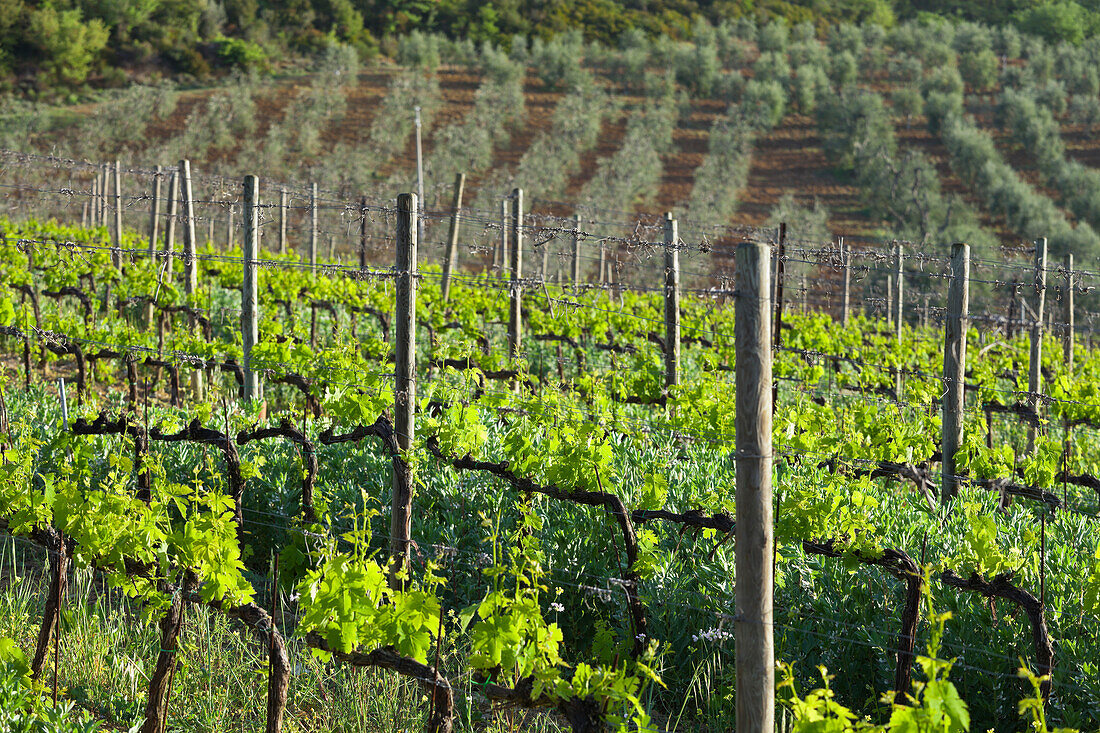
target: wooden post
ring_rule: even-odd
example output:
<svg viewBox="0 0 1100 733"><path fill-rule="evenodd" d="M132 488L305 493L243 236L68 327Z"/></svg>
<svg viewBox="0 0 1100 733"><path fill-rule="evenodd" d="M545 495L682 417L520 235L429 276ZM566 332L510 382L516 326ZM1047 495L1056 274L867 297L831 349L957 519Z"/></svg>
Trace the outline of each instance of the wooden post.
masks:
<svg viewBox="0 0 1100 733"><path fill-rule="evenodd" d="M680 349L680 282L677 221L669 211L665 216L664 242L665 246L664 308L665 322L665 395L669 394L670 388L679 384Z"/></svg>
<svg viewBox="0 0 1100 733"><path fill-rule="evenodd" d="M942 406L942 475L941 498L945 505L959 494L956 473L955 455L963 439L963 419L966 359L966 333L968 322L969 276L969 244L957 243L952 246L951 259L951 277L945 314L945 340L943 378L945 391Z"/></svg>
<svg viewBox="0 0 1100 733"><path fill-rule="evenodd" d="M250 175L245 177L243 184L244 216L244 234L242 250L243 278L242 290L241 323L243 354L244 386L244 401L257 404L262 398L262 386L260 374L251 364L251 351L258 341L258 294L256 262L259 256L259 200L258 177Z"/></svg>
<svg viewBox="0 0 1100 733"><path fill-rule="evenodd" d="M1032 325L1029 363L1028 406L1037 413L1039 406L1039 395L1041 388L1041 367L1043 324L1046 284L1047 252L1047 239L1043 237L1035 241L1035 288L1037 297L1034 320ZM1036 430L1034 423L1028 422L1028 455L1033 455L1035 446Z"/></svg>
<svg viewBox="0 0 1100 733"><path fill-rule="evenodd" d="M86 228L90 225L88 219L90 206L88 201L84 201L82 204L81 217L81 228Z"/></svg>
<svg viewBox="0 0 1100 733"><path fill-rule="evenodd" d="M166 228L164 255L166 262L164 266L166 275L171 278L174 266L174 248L175 236L178 214L179 192L179 178L178 171L173 170L170 175L169 180L168 207L168 218Z"/></svg>
<svg viewBox="0 0 1100 733"><path fill-rule="evenodd" d="M899 241L896 245L896 257L894 307L895 334L896 342L900 345L902 341L904 316L903 304L904 290L904 247ZM894 369L895 375L895 399L900 403L903 398L903 370L899 367Z"/></svg>
<svg viewBox="0 0 1100 733"><path fill-rule="evenodd" d="M1063 314L1065 325L1063 355L1067 374L1072 375L1074 368L1074 341L1075 337L1074 308L1074 255L1068 252L1065 256L1065 277L1066 281L1063 299Z"/></svg>
<svg viewBox="0 0 1100 733"><path fill-rule="evenodd" d="M149 246L150 259L152 260L155 256L157 241L159 234L160 200L162 191L161 190L162 167L158 165L155 170L153 178L153 187L150 213Z"/></svg>
<svg viewBox="0 0 1100 733"><path fill-rule="evenodd" d="M100 177L98 172L91 182L91 192L89 202L90 226L93 228L99 226L99 201Z"/></svg>
<svg viewBox="0 0 1100 733"><path fill-rule="evenodd" d="M287 225L288 203L288 193L285 187L280 190L280 196L279 211L280 215L279 224L279 254L282 255L286 254L287 246Z"/></svg>
<svg viewBox="0 0 1100 733"><path fill-rule="evenodd" d="M310 266L316 266L318 258L317 256L318 248L318 184L314 181L311 185L310 220L310 228L309 260Z"/></svg>
<svg viewBox="0 0 1100 733"><path fill-rule="evenodd" d="M107 226L108 202L108 197L110 181L110 167L107 163L102 165L100 192L100 222L101 226Z"/></svg>
<svg viewBox="0 0 1100 733"><path fill-rule="evenodd" d="M903 312L904 280L904 246L899 242L896 246L896 277L895 281L894 306L895 331L896 339L900 344L902 338L903 324L904 319Z"/></svg>
<svg viewBox="0 0 1100 733"><path fill-rule="evenodd" d="M122 206L121 183L121 168L120 163L117 159L114 163L114 209L113 236L113 263L115 267L121 269L122 263L122 257L121 253L122 243Z"/></svg>
<svg viewBox="0 0 1100 733"><path fill-rule="evenodd" d="M773 567L772 487L772 403L771 399L772 369L769 320L770 249L767 244L746 242L738 245L736 256L738 288L735 310L736 365L736 488L735 569L737 580L735 591L735 661L738 684L736 694L736 730L740 733L773 733L774 724Z"/></svg>
<svg viewBox="0 0 1100 733"><path fill-rule="evenodd" d="M367 245L368 241L367 204L367 199L365 196L360 199L361 217L361 224L359 248L359 268L364 271L367 267Z"/></svg>
<svg viewBox="0 0 1100 733"><path fill-rule="evenodd" d="M784 298L783 293L784 262L786 237L786 223L781 221L778 231L778 247L776 251L775 301L775 315L774 330L772 336L773 344L777 347L782 345L782 315ZM776 395L773 389L773 402Z"/></svg>
<svg viewBox="0 0 1100 733"><path fill-rule="evenodd" d="M523 191L519 187L513 190L512 200L511 275L511 296L509 312L509 325L508 338L509 352L511 356L518 356L521 350L522 329L521 312L522 296L520 282L522 275L522 251Z"/></svg>
<svg viewBox="0 0 1100 733"><path fill-rule="evenodd" d="M843 237L839 239L843 277L842 310L841 317L842 325L848 325L850 315L850 280L851 268L850 245L846 243Z"/></svg>
<svg viewBox="0 0 1100 733"><path fill-rule="evenodd" d="M511 267L511 263L509 245L509 225L508 196L501 199L501 223L500 252L499 266L502 272L507 270Z"/></svg>
<svg viewBox="0 0 1100 733"><path fill-rule="evenodd" d="M424 178L422 144L422 131L421 108L418 104L414 109L415 115L415 139L417 174L417 193L419 205L425 208ZM423 217L417 216L417 235L418 241L424 240L423 223Z"/></svg>
<svg viewBox="0 0 1100 733"><path fill-rule="evenodd" d="M606 245L601 241L599 251L599 279L598 281L600 285L604 285L607 281L606 264Z"/></svg>
<svg viewBox="0 0 1100 733"><path fill-rule="evenodd" d="M228 207L227 217L226 240L226 250L230 252L235 243L234 240L234 221L235 207L231 203Z"/></svg>
<svg viewBox="0 0 1100 733"><path fill-rule="evenodd" d="M581 277L580 270L580 244L581 218L579 214L575 214L574 221L574 229L572 243L573 248L572 253L572 280L575 289L579 286Z"/></svg>
<svg viewBox="0 0 1100 733"><path fill-rule="evenodd" d="M207 222L208 220L207 233L207 245L212 247L214 240L215 228L215 224L213 216L209 216Z"/></svg>
<svg viewBox="0 0 1100 733"><path fill-rule="evenodd" d="M189 296L197 290L197 264L195 260L196 248L196 236L190 165L189 160L180 160L180 185L182 197L184 224L184 254L185 276L185 291Z"/></svg>
<svg viewBox="0 0 1100 733"><path fill-rule="evenodd" d="M185 159L180 161L180 180L183 198L184 210L184 234L185 291L189 301L193 299L198 290L198 264L196 260L196 235L193 197L190 164L189 160ZM191 377L192 397L197 403L204 400L204 373L202 369L192 369Z"/></svg>
<svg viewBox="0 0 1100 733"><path fill-rule="evenodd" d="M415 333L415 319L417 276L417 238L418 200L416 194L399 194L397 205L396 258L396 313L394 430L402 459L410 449L414 438L414 416L416 396ZM398 586L397 573L408 566L411 534L412 476L406 463L401 471L394 462L391 525L391 585Z"/></svg>
<svg viewBox="0 0 1100 733"><path fill-rule="evenodd" d="M893 275L888 275L886 283L885 312L886 319L888 323L893 323Z"/></svg>
<svg viewBox="0 0 1100 733"><path fill-rule="evenodd" d="M457 265L458 251L458 240L460 216L465 180L465 174L460 172L456 176L454 186L454 194L447 252L441 282L442 297L445 303L449 298L450 282L452 274Z"/></svg>

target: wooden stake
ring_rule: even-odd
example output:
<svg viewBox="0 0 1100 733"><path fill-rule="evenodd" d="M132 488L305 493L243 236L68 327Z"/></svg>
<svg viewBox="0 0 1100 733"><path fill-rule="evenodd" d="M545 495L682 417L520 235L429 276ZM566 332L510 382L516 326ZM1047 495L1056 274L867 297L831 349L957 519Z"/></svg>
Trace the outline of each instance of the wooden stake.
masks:
<svg viewBox="0 0 1100 733"><path fill-rule="evenodd" d="M772 406L770 392L772 377L769 318L770 249L765 243L745 243L739 245L736 252L738 289L735 317L736 353L736 484L735 572L737 579L735 590L735 653L737 684L736 699L736 730L740 733L772 733L774 729L774 707L775 669L773 640L772 511Z"/></svg>
<svg viewBox="0 0 1100 733"><path fill-rule="evenodd" d="M896 246L896 271L894 302L895 333L897 342L900 343L902 339L903 324L904 320L903 309L904 283L904 246L899 242Z"/></svg>
<svg viewBox="0 0 1100 733"><path fill-rule="evenodd" d="M969 244L957 243L952 246L951 259L951 277L945 316L945 340L943 378L945 389L942 408L942 476L941 499L946 504L958 495L955 455L963 439L963 417L965 384L964 380L966 364L966 335L968 316L969 282Z"/></svg>
<svg viewBox="0 0 1100 733"><path fill-rule="evenodd" d="M184 256L185 270L185 292L189 300L193 300L198 290L198 264L196 258L196 235L194 205L189 159L180 160L180 180L183 198L185 246ZM203 402L205 389L204 371L200 368L191 369L192 398L197 402Z"/></svg>
<svg viewBox="0 0 1100 733"><path fill-rule="evenodd" d="M317 255L318 249L318 184L314 181L311 185L310 220L310 228L309 260L310 266L316 266L318 259Z"/></svg>
<svg viewBox="0 0 1100 733"><path fill-rule="evenodd" d="M1068 252L1065 256L1065 277L1066 281L1063 299L1063 315L1065 323L1065 329L1063 343L1063 355L1067 373L1072 376L1074 369L1075 316L1074 311L1074 255Z"/></svg>
<svg viewBox="0 0 1100 733"><path fill-rule="evenodd" d="M415 319L417 281L417 238L418 200L416 194L399 194L397 205L396 300L395 382L394 429L402 463L414 440L414 416L416 400ZM401 471L395 461L392 501L391 528L391 585L398 586L396 575L409 563L413 479L407 463Z"/></svg>
<svg viewBox="0 0 1100 733"><path fill-rule="evenodd" d="M572 280L575 288L580 285L580 244L581 218L579 214L575 214L574 221L574 229L572 241L573 250L572 251Z"/></svg>
<svg viewBox="0 0 1100 733"><path fill-rule="evenodd" d="M508 342L510 355L518 356L521 351L522 327L522 295L520 281L522 277L522 251L523 191L519 188L515 188L512 195L512 207L511 268L511 296L509 312L509 321Z"/></svg>
<svg viewBox="0 0 1100 733"><path fill-rule="evenodd" d="M117 159L114 163L114 210L113 243L114 250L112 254L113 263L115 267L121 269L122 265L121 246L122 248L122 206L121 183L121 168L120 163Z"/></svg>
<svg viewBox="0 0 1100 733"><path fill-rule="evenodd" d="M665 395L669 396L670 388L679 384L680 349L680 282L677 221L669 211L665 216L664 242L665 248L664 306L665 324Z"/></svg>
<svg viewBox="0 0 1100 733"><path fill-rule="evenodd" d="M188 295L194 294L197 290L196 235L190 164L189 160L185 159L180 161L179 168L179 181L183 207L184 245L185 290Z"/></svg>
<svg viewBox="0 0 1100 733"><path fill-rule="evenodd" d="M173 273L174 247L176 227L178 215L179 185L179 178L178 171L172 171L169 180L168 209L168 219L166 229L164 254L165 262L165 273L170 278Z"/></svg>
<svg viewBox="0 0 1100 733"><path fill-rule="evenodd" d="M1043 318L1045 302L1047 258L1047 238L1041 238L1035 241L1035 287L1037 298L1034 321L1031 330L1031 342L1029 363L1028 406L1036 412L1039 407L1039 395L1041 388L1041 362L1042 352ZM1035 449L1036 429L1035 424L1029 421L1027 450L1029 455L1033 454Z"/></svg>
<svg viewBox="0 0 1100 733"><path fill-rule="evenodd" d="M99 226L99 194L100 178L98 174L92 179L91 186L91 192L89 202L90 227L94 228Z"/></svg>
<svg viewBox="0 0 1100 733"><path fill-rule="evenodd" d="M460 172L456 176L454 186L454 194L447 252L441 282L442 297L445 302L449 300L450 281L453 272L457 266L459 226L465 179L465 174Z"/></svg>
<svg viewBox="0 0 1100 733"><path fill-rule="evenodd" d="M843 276L842 315L842 325L847 325L849 321L850 307L850 287L851 261L850 244L845 243L844 237L840 237L840 241Z"/></svg>
<svg viewBox="0 0 1100 733"><path fill-rule="evenodd" d="M251 360L251 351L258 342L258 293L256 261L259 254L259 200L258 177L250 175L245 178L243 184L244 216L244 234L242 252L243 274L241 316L244 381L244 398L246 402L258 404L262 398L262 384L259 371L253 368Z"/></svg>
<svg viewBox="0 0 1100 733"><path fill-rule="evenodd" d="M508 197L501 198L501 235L499 245L499 261L495 263L499 266L502 271L509 269L511 266L511 262L509 246L509 222Z"/></svg>
<svg viewBox="0 0 1100 733"><path fill-rule="evenodd" d="M364 271L367 267L367 245L368 241L367 200L365 196L360 200L361 216L361 223L359 249L359 268Z"/></svg>
<svg viewBox="0 0 1100 733"><path fill-rule="evenodd" d="M288 193L285 187L280 190L279 217L279 255L285 255L287 250L287 225L288 203Z"/></svg>
<svg viewBox="0 0 1100 733"><path fill-rule="evenodd" d="M162 167L158 165L155 170L153 178L153 187L150 214L149 241L149 252L151 261L155 262L155 257L157 241L159 234L160 200L162 193L162 187L161 180L163 173Z"/></svg>
<svg viewBox="0 0 1100 733"><path fill-rule="evenodd" d="M235 213L235 208L233 204L230 204L228 208L226 234L226 251L231 251L235 243L234 223Z"/></svg>

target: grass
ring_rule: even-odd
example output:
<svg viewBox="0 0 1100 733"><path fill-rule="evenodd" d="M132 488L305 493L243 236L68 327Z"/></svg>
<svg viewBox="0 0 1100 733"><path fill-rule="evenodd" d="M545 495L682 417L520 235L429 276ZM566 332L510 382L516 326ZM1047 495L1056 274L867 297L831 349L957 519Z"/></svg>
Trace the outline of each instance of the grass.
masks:
<svg viewBox="0 0 1100 733"><path fill-rule="evenodd" d="M89 569L74 570L64 604L58 694L74 701L108 730L129 731L143 721L149 677L159 651L159 631L155 621L145 622L137 606L110 588ZM168 733L249 733L263 729L266 706L267 652L242 624L204 606L188 605L180 641L181 652L169 703ZM292 611L279 618L286 634L291 673L284 731L332 731L336 733L394 733L423 730L429 697L414 683L391 672L323 662L314 657L302 639L294 637ZM0 637L14 638L29 656L33 653L48 585L48 574L43 552L28 542L7 538L0 542ZM491 710L479 702L472 707L467 701L478 699L468 678L452 679L456 689L456 730L552 732L561 729L549 714ZM459 667L457 651L443 649L443 667ZM52 683L54 654L51 648L42 680Z"/></svg>

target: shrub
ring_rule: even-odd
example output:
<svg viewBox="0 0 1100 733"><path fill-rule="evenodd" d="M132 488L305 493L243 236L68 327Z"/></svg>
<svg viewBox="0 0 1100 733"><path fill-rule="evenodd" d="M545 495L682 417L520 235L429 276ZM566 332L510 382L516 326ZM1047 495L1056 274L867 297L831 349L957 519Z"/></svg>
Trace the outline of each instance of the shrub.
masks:
<svg viewBox="0 0 1100 733"><path fill-rule="evenodd" d="M48 3L30 13L28 35L44 54L40 79L48 85L60 84L74 86L83 83L86 79L93 63L106 46L109 34L104 24L99 19L92 19L85 22L79 9L59 10Z"/></svg>
<svg viewBox="0 0 1100 733"><path fill-rule="evenodd" d="M786 96L783 86L775 80L763 81L753 79L746 84L741 107L746 118L753 127L760 129L770 129L779 123L784 116L786 104Z"/></svg>
<svg viewBox="0 0 1100 733"><path fill-rule="evenodd" d="M828 93L828 80L819 65L807 64L798 68L794 76L793 95L800 112L806 114L813 112L823 95Z"/></svg>
<svg viewBox="0 0 1100 733"><path fill-rule="evenodd" d="M905 118L907 127L910 125L912 117L922 114L924 107L924 101L918 89L913 86L901 86L891 94L891 103L895 114Z"/></svg>
<svg viewBox="0 0 1100 733"><path fill-rule="evenodd" d="M559 35L548 41L537 38L532 43L530 55L530 65L534 67L537 75L544 84L553 88L569 88L576 84L584 73L581 66L584 52L583 38L578 30Z"/></svg>
<svg viewBox="0 0 1100 733"><path fill-rule="evenodd" d="M786 84L790 76L791 72L786 55L774 52L766 52L761 54L754 65L754 79L761 82L774 81Z"/></svg>
<svg viewBox="0 0 1100 733"><path fill-rule="evenodd" d="M244 39L220 37L216 41L218 45L218 56L225 65L247 72L266 72L270 70L270 65L267 53L259 44Z"/></svg>
<svg viewBox="0 0 1100 733"><path fill-rule="evenodd" d="M991 49L986 48L979 51L965 52L960 55L958 61L960 75L967 85L976 90L984 91L992 87L997 78L998 62Z"/></svg>
<svg viewBox="0 0 1100 733"><path fill-rule="evenodd" d="M433 34L427 34L415 29L407 35L400 38L397 45L397 60L400 65L431 70L437 69L441 62L440 39Z"/></svg>
<svg viewBox="0 0 1100 733"><path fill-rule="evenodd" d="M835 89L842 89L853 85L858 77L858 66L856 58L852 52L844 51L832 56L829 67L829 78Z"/></svg>
<svg viewBox="0 0 1100 733"><path fill-rule="evenodd" d="M828 160L842 170L851 170L856 166L857 156L869 149L882 149L892 156L894 145L893 130L884 104L880 95L854 88L848 88L839 94L831 96L821 108L818 118L823 148Z"/></svg>
<svg viewBox="0 0 1100 733"><path fill-rule="evenodd" d="M774 20L760 28L757 42L761 52L771 52L782 53L786 52L789 41L789 29L785 22L778 20Z"/></svg>

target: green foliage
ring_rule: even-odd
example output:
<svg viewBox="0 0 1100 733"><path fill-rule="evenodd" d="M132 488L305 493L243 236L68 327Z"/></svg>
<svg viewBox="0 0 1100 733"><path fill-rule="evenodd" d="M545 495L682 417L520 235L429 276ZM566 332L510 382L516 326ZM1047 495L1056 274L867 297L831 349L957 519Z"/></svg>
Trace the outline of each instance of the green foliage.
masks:
<svg viewBox="0 0 1100 733"><path fill-rule="evenodd" d="M109 36L109 30L100 19L92 18L85 21L80 9L57 9L51 4L45 4L30 14L28 32L43 54L40 77L46 85L77 85L84 82L98 56L106 47Z"/></svg>
<svg viewBox="0 0 1100 733"><path fill-rule="evenodd" d="M270 67L268 56L265 50L259 44L244 39L223 37L217 40L219 58L227 65L247 73L268 71Z"/></svg>
<svg viewBox="0 0 1100 733"><path fill-rule="evenodd" d="M31 680L30 665L22 651L11 638L0 638L0 728L7 733L91 733L102 729L97 720L81 724L74 702L67 701L56 707L49 706L45 686L39 681Z"/></svg>

